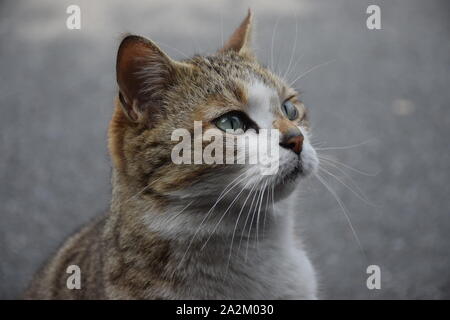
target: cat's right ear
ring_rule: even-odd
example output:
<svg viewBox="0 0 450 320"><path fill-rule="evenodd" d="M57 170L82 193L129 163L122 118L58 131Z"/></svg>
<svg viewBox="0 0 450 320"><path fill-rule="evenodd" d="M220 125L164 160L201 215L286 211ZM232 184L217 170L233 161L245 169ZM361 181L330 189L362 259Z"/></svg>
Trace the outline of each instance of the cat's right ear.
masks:
<svg viewBox="0 0 450 320"><path fill-rule="evenodd" d="M218 52L234 51L242 55L250 58L254 58L252 51L251 44L253 20L253 14L249 8L247 15L238 28L232 34L224 45Z"/></svg>
<svg viewBox="0 0 450 320"><path fill-rule="evenodd" d="M147 121L151 122L151 117L161 110L162 98L164 92L174 80L176 69L176 62L169 58L159 47L149 40L139 36L129 35L122 40L118 50L116 66L116 75L119 88L119 95L120 103L124 112L129 119L134 122L142 122Z"/></svg>

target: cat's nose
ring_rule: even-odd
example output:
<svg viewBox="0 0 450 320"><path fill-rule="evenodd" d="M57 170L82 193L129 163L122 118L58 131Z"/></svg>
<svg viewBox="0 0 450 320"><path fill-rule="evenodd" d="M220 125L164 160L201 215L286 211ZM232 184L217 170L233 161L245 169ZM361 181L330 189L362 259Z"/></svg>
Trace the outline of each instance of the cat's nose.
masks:
<svg viewBox="0 0 450 320"><path fill-rule="evenodd" d="M299 128L291 128L284 134L283 134L281 142L278 144L283 147L287 149L289 149L293 151L297 154L299 155L301 153L304 139L304 137Z"/></svg>

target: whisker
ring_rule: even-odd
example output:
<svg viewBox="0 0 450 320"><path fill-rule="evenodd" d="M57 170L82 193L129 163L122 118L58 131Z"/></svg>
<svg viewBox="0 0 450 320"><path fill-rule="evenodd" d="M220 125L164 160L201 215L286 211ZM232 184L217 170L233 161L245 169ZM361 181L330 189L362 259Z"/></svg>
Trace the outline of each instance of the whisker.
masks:
<svg viewBox="0 0 450 320"><path fill-rule="evenodd" d="M221 42L223 48L224 45L224 39L223 24L223 15L221 10L220 12L220 19L221 35Z"/></svg>
<svg viewBox="0 0 450 320"><path fill-rule="evenodd" d="M182 257L177 266L178 267L174 269L174 274L184 260L189 250L193 243L196 236L200 230L203 224L209 216L212 211L213 211L215 207L225 195L229 193L239 182L235 184L224 194L225 189L227 189L234 182L245 173L244 171L244 173L240 175L225 187L221 194L218 198L215 203L207 213L197 228L190 241L185 252ZM242 182L244 178L243 177Z"/></svg>
<svg viewBox="0 0 450 320"><path fill-rule="evenodd" d="M188 59L190 58L187 54L180 50L167 44L160 41L158 41L158 44L162 46L166 47L175 51L182 55L186 58Z"/></svg>
<svg viewBox="0 0 450 320"><path fill-rule="evenodd" d="M322 165L327 165L337 170L342 174L343 174L345 178L347 178L352 185L356 188L361 195L365 195L364 196L367 200L368 198L365 194L357 184L352 178L352 177L343 170L333 163L327 163L328 160L324 159L320 159L322 160ZM374 205L375 207L379 207L379 205Z"/></svg>
<svg viewBox="0 0 450 320"><path fill-rule="evenodd" d="M266 204L264 213L263 226L263 234L265 237L265 228L266 224L267 212L269 209L270 190L270 186L268 184L268 193L266 199ZM274 186L272 183L272 191Z"/></svg>
<svg viewBox="0 0 450 320"><path fill-rule="evenodd" d="M239 212L235 225L232 236L231 241L229 256L226 270L228 271L229 264L231 259L232 251L234 240L235 235L240 218L243 211L247 202L256 186L256 184L254 184L252 188L250 190Z"/></svg>
<svg viewBox="0 0 450 320"><path fill-rule="evenodd" d="M259 223L260 217L261 207L264 197L265 192L267 187L267 180L266 180L264 185L262 194L261 199L259 206L257 217L256 226L256 247L258 250L259 234ZM266 202L267 204L267 201Z"/></svg>
<svg viewBox="0 0 450 320"><path fill-rule="evenodd" d="M346 146L331 147L317 148L316 150L320 151L329 150L342 150L354 148L364 145L365 145L377 139L373 138L370 138L372 139L369 139L360 143L355 144Z"/></svg>
<svg viewBox="0 0 450 320"><path fill-rule="evenodd" d="M367 200L368 198L365 194L357 184L352 178L349 174L335 164L336 163L329 162L329 160L325 159L321 159L321 163L322 165L326 165L333 168L337 170L345 177L342 178L347 178L350 183L356 188L361 195L365 195L364 196ZM374 206L378 207L380 206L376 205Z"/></svg>
<svg viewBox="0 0 450 320"><path fill-rule="evenodd" d="M311 145L315 148L324 145L325 142L321 141L314 141L315 137L311 137L310 140Z"/></svg>
<svg viewBox="0 0 450 320"><path fill-rule="evenodd" d="M255 200L257 195L258 195L259 189L256 189L250 205L250 207L247 213L246 219L245 220L243 229L241 235L239 243L238 250L240 250L242 241L244 237L244 234L248 220L250 216L250 212L254 211L253 210L253 206L254 200Z"/></svg>
<svg viewBox="0 0 450 320"><path fill-rule="evenodd" d="M347 211L344 205L339 197L336 193L325 181L323 177L321 177L317 172L315 175L318 180L323 184L328 191L332 194L336 201L339 205L343 213L352 232L354 238L361 251L366 259L367 261L367 256L364 250L359 238L353 225L351 221Z"/></svg>
<svg viewBox="0 0 450 320"><path fill-rule="evenodd" d="M286 76L287 77L286 80L289 76L290 77L291 72L294 70L296 70L296 68L299 63L303 58L305 55L306 54L301 54L294 64L291 69Z"/></svg>
<svg viewBox="0 0 450 320"><path fill-rule="evenodd" d="M293 61L293 58L296 50L298 34L298 21L296 17L295 22L295 36L294 40L293 49L292 49L289 62L285 72L284 73L282 78L284 79L289 72L291 71L290 68Z"/></svg>
<svg viewBox="0 0 450 320"><path fill-rule="evenodd" d="M274 213L275 211L275 194L274 196L275 192L274 190L275 186L273 185L272 185L272 209Z"/></svg>
<svg viewBox="0 0 450 320"><path fill-rule="evenodd" d="M301 79L308 74L316 69L329 64L332 62L336 61L336 59L333 59L328 61L317 65L309 69L303 73L301 74L293 81L289 84L290 86L294 85L297 81Z"/></svg>
<svg viewBox="0 0 450 320"><path fill-rule="evenodd" d="M240 196L245 189L250 183L250 180L242 189L238 194L233 200L222 215L217 223L211 232L204 244L201 248L200 250L202 251L206 246L206 245L216 230L220 223L228 212L232 207L236 201L240 198Z"/></svg>
<svg viewBox="0 0 450 320"><path fill-rule="evenodd" d="M275 24L272 35L271 44L271 54L270 59L271 63L270 67L273 71L274 66L273 61L274 40L277 28L279 21L279 17L278 17Z"/></svg>
<svg viewBox="0 0 450 320"><path fill-rule="evenodd" d="M247 241L245 257L245 261L247 261L247 258L250 241L251 232L255 215L258 209L258 205L260 201L261 197L262 192L263 194L263 189L259 189L259 193L257 197L257 201L255 205L255 207L253 211L251 220L249 225L249 229L247 237Z"/></svg>
<svg viewBox="0 0 450 320"><path fill-rule="evenodd" d="M193 200L189 202L182 210L177 213L172 217L169 219L173 220L175 219L183 213L195 200Z"/></svg>
<svg viewBox="0 0 450 320"><path fill-rule="evenodd" d="M333 174L327 170L322 167L321 169L319 166L319 170L323 170L321 171L323 172L334 178L341 184L344 186L354 194L362 201L371 206L376 207L378 207L369 200L367 198L361 191L358 186L357 188L360 190L361 194L358 192L357 192L354 190L337 176Z"/></svg>
<svg viewBox="0 0 450 320"><path fill-rule="evenodd" d="M341 162L337 160L327 157L323 155L318 155L318 158L327 162L329 162L335 165L336 168L338 168L337 165L340 165L350 170L360 174L363 175L373 177L377 176L380 172L381 171L379 171L375 173L371 173L360 170L348 165Z"/></svg>
<svg viewBox="0 0 450 320"><path fill-rule="evenodd" d="M146 190L153 184L160 180L163 177L161 177L152 181L148 184L142 189L132 196L126 200L122 203L120 205L128 203L128 202L141 194Z"/></svg>

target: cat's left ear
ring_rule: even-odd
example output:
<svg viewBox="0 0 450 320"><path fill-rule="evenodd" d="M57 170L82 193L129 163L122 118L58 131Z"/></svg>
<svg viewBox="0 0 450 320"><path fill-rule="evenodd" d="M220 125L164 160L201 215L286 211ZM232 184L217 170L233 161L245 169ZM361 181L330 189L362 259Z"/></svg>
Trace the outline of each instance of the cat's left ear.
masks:
<svg viewBox="0 0 450 320"><path fill-rule="evenodd" d="M230 37L223 47L218 52L224 52L232 50L244 56L253 57L252 49L251 47L252 33L253 15L250 8L246 17L239 26Z"/></svg>

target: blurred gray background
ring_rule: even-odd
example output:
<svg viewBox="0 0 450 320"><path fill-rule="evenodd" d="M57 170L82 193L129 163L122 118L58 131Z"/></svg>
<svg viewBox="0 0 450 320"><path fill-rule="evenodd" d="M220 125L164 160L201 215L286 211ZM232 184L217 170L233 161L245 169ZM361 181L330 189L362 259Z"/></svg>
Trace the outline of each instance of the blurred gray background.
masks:
<svg viewBox="0 0 450 320"><path fill-rule="evenodd" d="M358 0L298 1L180 1L57 1L42 0L38 1L0 1L0 133L0 298L17 298L38 268L68 235L94 216L107 210L110 197L110 163L106 147L106 131L112 111L115 91L115 56L120 37L125 32L137 33L153 39L174 58L183 58L183 54L212 53L242 20L249 6L254 10L256 20L255 37L256 53L262 62L270 64L272 38L274 34L274 63L279 73L283 74L289 63L295 38L297 45L288 79L292 79L318 65L331 60L329 64L314 69L297 83L305 103L311 109L315 140L322 148L358 145L353 147L320 151L341 163L377 175L366 176L339 164L339 168L326 168L356 192L363 192L375 206L364 202L332 176L322 173L345 205L367 257L360 250L347 221L333 195L315 179L300 187L294 207L298 214L298 226L320 277L321 297L329 299L431 299L450 298L450 158L449 145L450 123L450 41L450 7L448 1L362 1ZM66 7L71 4L81 5L82 30L67 30L66 25ZM374 263L381 267L382 290L368 290L366 286L366 266ZM381 6L382 30L368 30L366 9L370 3Z"/></svg>

